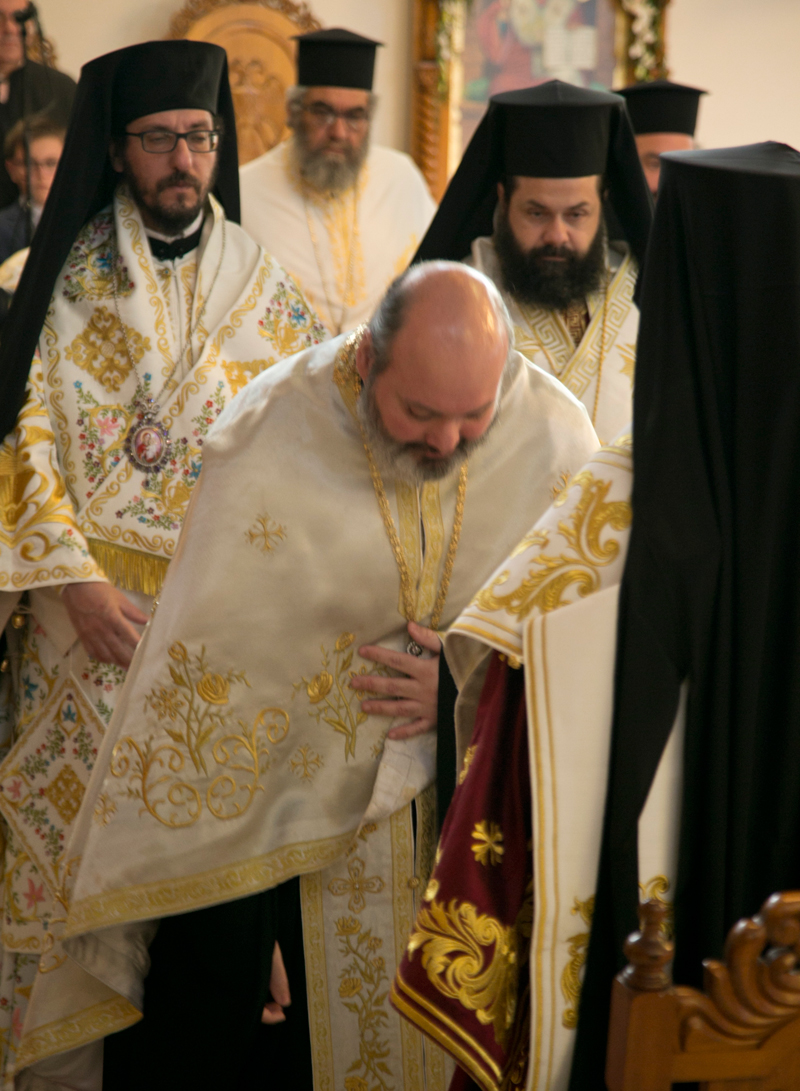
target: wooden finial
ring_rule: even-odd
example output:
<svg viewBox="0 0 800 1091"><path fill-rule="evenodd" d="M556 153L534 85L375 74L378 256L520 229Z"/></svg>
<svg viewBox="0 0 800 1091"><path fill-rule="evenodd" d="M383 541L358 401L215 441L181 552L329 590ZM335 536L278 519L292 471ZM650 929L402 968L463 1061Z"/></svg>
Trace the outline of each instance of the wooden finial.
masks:
<svg viewBox="0 0 800 1091"><path fill-rule="evenodd" d="M673 958L674 944L665 938L662 927L668 907L654 898L640 905L641 930L629 936L624 946L624 952L629 964L623 974L625 984L632 989L644 992L654 992L669 988L672 984L672 978L667 966Z"/></svg>

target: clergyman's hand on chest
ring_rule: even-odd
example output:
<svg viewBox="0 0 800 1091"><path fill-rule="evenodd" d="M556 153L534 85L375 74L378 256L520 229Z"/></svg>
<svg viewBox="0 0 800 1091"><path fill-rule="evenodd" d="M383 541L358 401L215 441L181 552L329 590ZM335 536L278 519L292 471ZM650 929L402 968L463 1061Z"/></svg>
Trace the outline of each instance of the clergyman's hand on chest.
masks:
<svg viewBox="0 0 800 1091"><path fill-rule="evenodd" d="M68 584L61 595L73 626L88 655L101 662L112 663L125 669L129 667L140 637L133 625L144 625L150 619L130 602L123 592L108 583L100 582Z"/></svg>
<svg viewBox="0 0 800 1091"><path fill-rule="evenodd" d="M359 675L351 681L351 686L359 691L369 691L381 697L362 700L361 710L370 715L393 717L408 717L408 721L391 729L386 737L393 739L405 739L435 729L437 722L437 706L439 669L438 658L441 651L440 636L433 630L409 621L408 631L412 640L423 649L432 653L430 657L422 658L411 654L393 651L379 646L362 646L358 654L363 658L400 672L401 676Z"/></svg>

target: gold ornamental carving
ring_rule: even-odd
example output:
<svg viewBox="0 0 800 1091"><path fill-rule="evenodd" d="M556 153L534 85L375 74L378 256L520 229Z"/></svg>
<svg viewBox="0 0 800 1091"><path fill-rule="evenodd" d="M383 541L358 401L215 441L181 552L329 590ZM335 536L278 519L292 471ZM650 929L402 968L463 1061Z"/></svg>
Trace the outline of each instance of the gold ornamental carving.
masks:
<svg viewBox="0 0 800 1091"><path fill-rule="evenodd" d="M287 136L285 98L286 90L296 82L296 45L294 35L321 28L305 2L289 0L253 0L244 4L227 0L187 0L184 6L172 19L168 37L212 42L225 48L228 57L229 75L235 111L239 160L241 165L263 154Z"/></svg>

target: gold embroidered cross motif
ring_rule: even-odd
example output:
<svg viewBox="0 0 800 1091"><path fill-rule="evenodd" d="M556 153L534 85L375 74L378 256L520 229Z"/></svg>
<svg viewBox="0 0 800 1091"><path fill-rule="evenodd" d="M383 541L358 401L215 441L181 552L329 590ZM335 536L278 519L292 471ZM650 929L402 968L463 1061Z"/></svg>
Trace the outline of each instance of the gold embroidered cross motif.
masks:
<svg viewBox="0 0 800 1091"><path fill-rule="evenodd" d="M334 879L329 883L328 890L335 896L349 896L348 907L352 913L359 913L363 911L366 905L365 894L379 894L384 888L384 881L378 876L364 878L365 864L361 858L357 857L348 862L348 879Z"/></svg>
<svg viewBox="0 0 800 1091"><path fill-rule="evenodd" d="M106 793L102 793L98 798L93 814L93 819L97 825L106 826L110 822L117 809L116 803Z"/></svg>
<svg viewBox="0 0 800 1091"><path fill-rule="evenodd" d="M66 764L45 791L45 795L58 813L65 825L69 825L78 813L85 789L71 765Z"/></svg>
<svg viewBox="0 0 800 1091"><path fill-rule="evenodd" d="M472 834L473 842L471 848L477 862L484 865L497 865L501 863L504 852L503 841L503 836L500 826L496 823L484 820L475 824Z"/></svg>
<svg viewBox="0 0 800 1091"><path fill-rule="evenodd" d="M582 902L576 897L570 913L579 915L587 927L587 931L568 938L568 951L569 959L561 975L561 991L568 1005L562 1015L562 1025L568 1029L574 1029L577 1025L578 1004L582 983L580 973L586 960L590 935L590 929L594 908L594 895Z"/></svg>
<svg viewBox="0 0 800 1091"><path fill-rule="evenodd" d="M309 783L313 780L314 775L324 764L324 758L313 750L309 744L304 744L297 749L289 761L289 769L302 780Z"/></svg>
<svg viewBox="0 0 800 1091"><path fill-rule="evenodd" d="M84 329L65 350L66 358L98 380L109 393L119 391L123 382L133 368L151 348L149 338L144 337L132 328L125 325L105 306L96 308ZM126 347L126 338L133 361L129 359Z"/></svg>
<svg viewBox="0 0 800 1091"><path fill-rule="evenodd" d="M252 527L245 532L245 536L249 543L255 546L266 554L271 553L276 547L278 542L285 539L286 531L284 527L273 520L267 512L257 517Z"/></svg>

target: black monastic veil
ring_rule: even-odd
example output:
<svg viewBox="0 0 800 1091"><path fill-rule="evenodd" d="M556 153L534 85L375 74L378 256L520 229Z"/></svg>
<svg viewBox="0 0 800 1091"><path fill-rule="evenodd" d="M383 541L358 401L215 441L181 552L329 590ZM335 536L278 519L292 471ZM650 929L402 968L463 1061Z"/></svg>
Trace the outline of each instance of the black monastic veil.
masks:
<svg viewBox="0 0 800 1091"><path fill-rule="evenodd" d="M228 81L225 50L210 43L182 40L146 42L110 53L90 61L82 69L63 152L20 282L4 325L0 347L0 441L13 429L23 403L31 362L42 330L54 285L81 228L111 201L120 176L113 170L108 152L113 133L135 118L166 110L184 108L207 109L223 119L225 131L219 153L216 192L228 219L239 221L238 161L233 103Z"/></svg>
<svg viewBox="0 0 800 1091"><path fill-rule="evenodd" d="M638 925L637 822L674 720L683 681L688 687L679 862L675 892L675 982L699 985L702 958L721 957L726 932L741 916L754 914L773 891L800 888L800 523L800 153L784 145L768 143L741 148L664 155L659 196L644 278L634 406L633 526L620 597L615 706L603 847L571 1084L572 1091L602 1089L611 979L622 966L622 942Z"/></svg>

